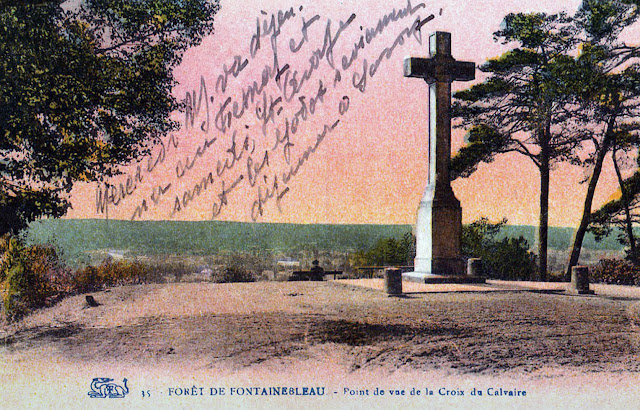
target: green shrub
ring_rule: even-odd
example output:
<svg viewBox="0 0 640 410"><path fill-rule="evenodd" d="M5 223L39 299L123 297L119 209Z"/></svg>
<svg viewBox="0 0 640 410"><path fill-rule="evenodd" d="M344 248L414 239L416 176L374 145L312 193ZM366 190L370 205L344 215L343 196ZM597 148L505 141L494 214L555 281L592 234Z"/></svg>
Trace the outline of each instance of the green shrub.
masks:
<svg viewBox="0 0 640 410"><path fill-rule="evenodd" d="M403 266L412 264L415 254L415 238L411 232L407 232L401 239L391 238L384 238L379 240L372 248L365 252L359 251L351 255L351 262L353 266Z"/></svg>
<svg viewBox="0 0 640 410"><path fill-rule="evenodd" d="M78 271L74 278L74 286L75 290L81 293L94 291L103 289L110 286L115 286L142 283L148 280L151 275L151 269L147 266L139 262L123 260L115 261L108 259L98 266L88 266Z"/></svg>
<svg viewBox="0 0 640 410"><path fill-rule="evenodd" d="M591 278L593 282L622 285L640 285L640 267L637 266L626 260L612 259L603 259L591 270Z"/></svg>
<svg viewBox="0 0 640 410"><path fill-rule="evenodd" d="M0 264L0 288L2 292L2 300L6 318L11 320L20 318L31 310L50 305L58 299L72 290L72 285L70 272L58 256L55 249L51 246L34 245L26 247L23 242L16 237L5 235L0 240L0 250L2 257Z"/></svg>
<svg viewBox="0 0 640 410"><path fill-rule="evenodd" d="M221 271L214 273L212 278L213 282L220 283L249 282L254 282L256 279L252 273L240 267L236 266L227 267Z"/></svg>
<svg viewBox="0 0 640 410"><path fill-rule="evenodd" d="M483 217L473 223L463 226L462 233L462 254L467 257L479 258L483 259L484 274L490 278L510 280L530 280L534 278L535 272L535 257L529 251L529 245L524 237L495 239L506 222L506 218L496 224L490 223L488 219Z"/></svg>
<svg viewBox="0 0 640 410"><path fill-rule="evenodd" d="M140 283L152 279L152 270L147 266L138 262L108 260L97 266L89 266L79 270L74 275L58 255L53 246L36 245L28 246L16 236L6 235L0 238L0 290L2 305L5 317L10 320L17 320L34 309L53 305L56 301L69 294L99 290L111 286Z"/></svg>

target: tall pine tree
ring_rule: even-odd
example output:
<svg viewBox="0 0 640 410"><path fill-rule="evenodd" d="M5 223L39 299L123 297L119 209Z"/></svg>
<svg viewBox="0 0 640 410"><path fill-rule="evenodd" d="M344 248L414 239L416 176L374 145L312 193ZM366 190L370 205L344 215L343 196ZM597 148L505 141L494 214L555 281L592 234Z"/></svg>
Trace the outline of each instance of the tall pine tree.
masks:
<svg viewBox="0 0 640 410"><path fill-rule="evenodd" d="M497 154L512 152L520 154L532 161L539 171L540 183L539 246L539 276L544 281L547 271L548 221L550 170L554 162L575 159L575 151L584 136L581 130L575 126L573 115L574 97L570 91L568 77L575 75L576 63L570 52L576 48L576 32L571 18L564 14L521 13L507 15L500 30L494 33L494 37L506 44L515 44L516 47L482 65L479 69L488 74L486 80L454 95L453 114L462 127L470 128L468 138L469 144L461 149L452 161L452 177L469 176L480 162L491 162Z"/></svg>

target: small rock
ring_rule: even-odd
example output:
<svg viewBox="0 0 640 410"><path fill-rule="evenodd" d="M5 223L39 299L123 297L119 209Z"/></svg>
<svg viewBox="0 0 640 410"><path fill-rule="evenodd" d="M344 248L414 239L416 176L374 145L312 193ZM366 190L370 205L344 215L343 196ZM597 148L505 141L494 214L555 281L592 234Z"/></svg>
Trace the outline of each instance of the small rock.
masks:
<svg viewBox="0 0 640 410"><path fill-rule="evenodd" d="M95 307L100 306L100 302L99 304L92 295L86 295L86 301L89 307Z"/></svg>

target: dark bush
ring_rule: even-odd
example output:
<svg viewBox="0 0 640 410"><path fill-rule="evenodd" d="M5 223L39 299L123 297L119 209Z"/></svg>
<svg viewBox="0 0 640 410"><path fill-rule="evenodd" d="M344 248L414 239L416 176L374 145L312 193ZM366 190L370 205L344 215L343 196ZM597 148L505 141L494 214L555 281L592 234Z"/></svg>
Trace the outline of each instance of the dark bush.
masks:
<svg viewBox="0 0 640 410"><path fill-rule="evenodd" d="M249 271L243 268L236 266L230 266L232 267L227 267L221 271L214 273L212 277L213 282L220 283L249 282L254 282L256 279L254 275Z"/></svg>
<svg viewBox="0 0 640 410"><path fill-rule="evenodd" d="M566 275L564 271L548 271L546 281L549 282L566 282Z"/></svg>
<svg viewBox="0 0 640 410"><path fill-rule="evenodd" d="M640 267L637 266L626 260L612 259L603 259L591 270L591 281L608 284L627 285L640 285Z"/></svg>
<svg viewBox="0 0 640 410"><path fill-rule="evenodd" d="M489 222L487 218L483 218L462 227L462 254L467 257L479 258L483 259L484 274L491 278L509 280L530 280L534 278L535 272L535 256L529 252L529 245L524 237L496 239L501 229L507 223L506 219L494 224Z"/></svg>

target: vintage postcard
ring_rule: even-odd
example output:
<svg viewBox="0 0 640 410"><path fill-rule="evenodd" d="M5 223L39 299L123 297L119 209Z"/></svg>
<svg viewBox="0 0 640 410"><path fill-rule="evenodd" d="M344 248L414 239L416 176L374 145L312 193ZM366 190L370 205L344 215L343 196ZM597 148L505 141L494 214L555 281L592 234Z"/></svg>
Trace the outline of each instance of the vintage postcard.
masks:
<svg viewBox="0 0 640 410"><path fill-rule="evenodd" d="M609 0L367 0L182 0L100 0L26 1L0 3L0 198L2 325L0 332L0 408L73 408L584 408L633 406L639 398L640 263L636 249L640 112L640 9L637 1Z"/></svg>

